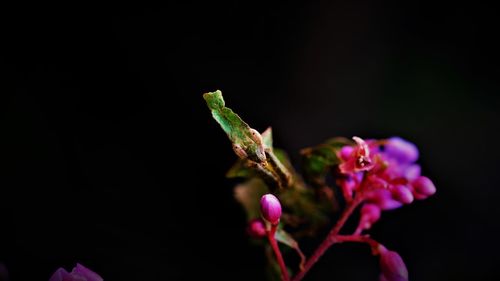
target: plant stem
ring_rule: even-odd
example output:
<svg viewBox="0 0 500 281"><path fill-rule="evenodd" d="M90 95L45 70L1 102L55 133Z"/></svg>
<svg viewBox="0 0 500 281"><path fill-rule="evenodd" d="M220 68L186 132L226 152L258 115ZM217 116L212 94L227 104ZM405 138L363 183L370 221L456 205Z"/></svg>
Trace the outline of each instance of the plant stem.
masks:
<svg viewBox="0 0 500 281"><path fill-rule="evenodd" d="M271 225L271 230L267 231L267 234L269 242L270 243L273 250L282 273L282 279L283 281L287 281L291 280L289 278L288 271L283 258L277 242L275 238L275 234L277 230L277 225Z"/></svg>
<svg viewBox="0 0 500 281"><path fill-rule="evenodd" d="M369 245L371 248L374 255L378 254L379 250L380 243L366 235L336 235L334 239L334 243L353 242L365 243Z"/></svg>
<svg viewBox="0 0 500 281"><path fill-rule="evenodd" d="M311 268L325 252L330 246L337 242L336 237L343 226L352 213L356 208L363 200L362 196L358 194L347 206L344 210L341 216L335 225L324 240L318 247L313 254L307 261L305 265L304 270L301 271L291 280L296 281L300 281Z"/></svg>

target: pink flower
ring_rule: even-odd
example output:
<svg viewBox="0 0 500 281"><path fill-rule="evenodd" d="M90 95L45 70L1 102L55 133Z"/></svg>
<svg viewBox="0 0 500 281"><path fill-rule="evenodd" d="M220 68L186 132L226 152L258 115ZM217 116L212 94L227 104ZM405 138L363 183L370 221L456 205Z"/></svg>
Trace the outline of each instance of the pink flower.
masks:
<svg viewBox="0 0 500 281"><path fill-rule="evenodd" d="M430 179L424 176L420 176L410 184L413 188L413 195L414 195L416 199L425 199L430 196L434 194L436 192L436 188L433 183Z"/></svg>
<svg viewBox="0 0 500 281"><path fill-rule="evenodd" d="M103 281L103 279L96 273L78 263L69 274L64 268L59 268L52 276L48 281Z"/></svg>
<svg viewBox="0 0 500 281"><path fill-rule="evenodd" d="M380 251L380 265L381 271L380 281L408 281L408 272L406 266L403 261L401 257L397 252L388 250L385 247L381 246Z"/></svg>
<svg viewBox="0 0 500 281"><path fill-rule="evenodd" d="M265 226L262 220L260 219L253 219L248 223L247 232L251 237L256 238L261 238L266 236L266 231Z"/></svg>
<svg viewBox="0 0 500 281"><path fill-rule="evenodd" d="M403 185L396 185L392 187L392 197L396 200L404 204L409 204L413 202L414 198L412 193L409 188Z"/></svg>
<svg viewBox="0 0 500 281"><path fill-rule="evenodd" d="M338 156L340 159L345 160L339 166L341 173L348 174L357 172L370 170L374 166L370 157L370 150L368 144L362 139L358 137L353 137L353 138L357 145L353 148L349 146L345 146L339 151Z"/></svg>
<svg viewBox="0 0 500 281"><path fill-rule="evenodd" d="M398 137L393 137L384 141L370 140L365 141L357 137L354 137L356 144L352 146L343 146L336 155L340 158L339 171L344 176L336 180L347 202L351 201L355 192L362 192L367 201L376 205L383 210L395 209L403 205L412 203L414 199L424 199L434 194L436 189L433 183L426 177L421 176L421 169L419 165L414 163L418 158L419 154L416 145Z"/></svg>
<svg viewBox="0 0 500 281"><path fill-rule="evenodd" d="M358 227L357 228L356 233L359 234L364 230L366 230L370 229L372 225L380 219L381 214L381 210L377 205L368 203L363 205L360 212L361 214Z"/></svg>
<svg viewBox="0 0 500 281"><path fill-rule="evenodd" d="M380 209L385 210L392 210L401 207L403 204L399 201L395 200L392 196L391 192L387 189L376 189L378 190L371 191L366 197L368 202L377 205Z"/></svg>
<svg viewBox="0 0 500 281"><path fill-rule="evenodd" d="M260 201L261 211L263 218L270 222L270 223L274 225L278 224L282 213L280 201L273 195L271 194L267 194L262 196Z"/></svg>

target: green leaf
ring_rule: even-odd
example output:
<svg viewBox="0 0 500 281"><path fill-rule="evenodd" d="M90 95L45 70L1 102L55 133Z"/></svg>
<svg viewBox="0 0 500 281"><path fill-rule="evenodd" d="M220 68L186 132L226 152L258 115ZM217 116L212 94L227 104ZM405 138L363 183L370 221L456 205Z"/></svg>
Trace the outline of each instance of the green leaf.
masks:
<svg viewBox="0 0 500 281"><path fill-rule="evenodd" d="M239 178L237 177L248 178L253 176L256 174L247 164L247 160L241 159L239 159L229 170L226 174L227 179L228 178Z"/></svg>
<svg viewBox="0 0 500 281"><path fill-rule="evenodd" d="M301 260L300 265L301 270L302 270L305 264L306 258L304 254L302 252L297 241L289 234L284 230L279 228L275 234L275 239L279 242L284 244L295 250L299 256Z"/></svg>
<svg viewBox="0 0 500 281"><path fill-rule="evenodd" d="M262 137L265 148L273 149L273 142L272 133L272 129L273 128L269 127L261 134L262 136Z"/></svg>
<svg viewBox="0 0 500 281"><path fill-rule="evenodd" d="M249 221L256 218L260 218L260 198L265 194L269 192L268 188L262 180L258 178L253 178L243 183L239 184L235 187L234 194L236 199L244 208L247 214L247 217Z"/></svg>
<svg viewBox="0 0 500 281"><path fill-rule="evenodd" d="M238 156L241 158L248 158L253 161L260 163L266 162L266 157L262 140L262 138L258 132L253 129L229 108L225 107L225 103L221 91L218 90L214 92L205 93L203 96L214 118L225 132L233 144L233 148Z"/></svg>
<svg viewBox="0 0 500 281"><path fill-rule="evenodd" d="M325 177L330 168L341 163L337 156L337 152L345 145L351 145L354 143L350 140L345 138L333 138L324 143L314 147L301 150L304 173L308 180L320 180L319 178Z"/></svg>

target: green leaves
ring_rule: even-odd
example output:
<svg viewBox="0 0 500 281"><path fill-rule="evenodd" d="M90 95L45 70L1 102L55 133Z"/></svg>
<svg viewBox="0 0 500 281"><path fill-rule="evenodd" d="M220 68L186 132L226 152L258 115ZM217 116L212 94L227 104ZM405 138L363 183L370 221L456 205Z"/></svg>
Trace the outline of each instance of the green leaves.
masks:
<svg viewBox="0 0 500 281"><path fill-rule="evenodd" d="M248 221L256 218L260 218L260 199L264 194L268 193L268 188L261 179L255 177L236 186L234 192L236 200L243 206L246 212Z"/></svg>
<svg viewBox="0 0 500 281"><path fill-rule="evenodd" d="M301 153L303 157L303 167L307 176L310 177L321 177L325 176L329 169L334 166L339 164L339 160L337 156L337 152L345 145L352 145L352 141L348 139L344 138L334 138L326 142L315 147L303 149Z"/></svg>
<svg viewBox="0 0 500 281"><path fill-rule="evenodd" d="M275 234L275 239L279 242L284 244L288 246L296 251L300 258L300 263L299 267L302 271L306 261L306 257L305 256L302 252L297 242L292 236L282 229L278 229L278 230Z"/></svg>

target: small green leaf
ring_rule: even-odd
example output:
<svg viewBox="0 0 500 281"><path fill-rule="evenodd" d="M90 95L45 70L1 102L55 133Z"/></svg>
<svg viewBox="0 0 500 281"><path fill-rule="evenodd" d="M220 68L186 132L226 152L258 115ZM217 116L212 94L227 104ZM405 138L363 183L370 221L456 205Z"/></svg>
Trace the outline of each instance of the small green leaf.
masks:
<svg viewBox="0 0 500 281"><path fill-rule="evenodd" d="M320 181L325 177L327 173L333 166L338 165L340 161L337 156L337 152L345 145L352 145L352 141L348 139L344 138L333 138L324 143L314 147L303 149L301 152L302 156L304 173L306 177L309 181Z"/></svg>
<svg viewBox="0 0 500 281"><path fill-rule="evenodd" d="M300 269L302 270L305 264L306 258L304 254L302 252L297 241L289 234L284 230L279 228L275 234L275 239L279 242L284 244L295 250L299 256L301 260L300 265Z"/></svg>
<svg viewBox="0 0 500 281"><path fill-rule="evenodd" d="M265 148L267 148L272 149L273 147L272 128L270 127L269 127L261 134L262 136L263 141Z"/></svg>
<svg viewBox="0 0 500 281"><path fill-rule="evenodd" d="M265 194L269 192L267 187L261 179L257 178L253 178L243 183L239 184L235 187L234 194L237 201L243 206L246 211L248 220L251 220L256 218L260 218L260 198Z"/></svg>
<svg viewBox="0 0 500 281"><path fill-rule="evenodd" d="M238 159L238 160L229 170L226 174L227 179L228 178L240 178L238 177L244 178L248 178L253 176L256 174L247 164L247 160L242 159Z"/></svg>

